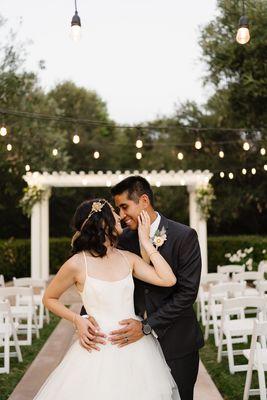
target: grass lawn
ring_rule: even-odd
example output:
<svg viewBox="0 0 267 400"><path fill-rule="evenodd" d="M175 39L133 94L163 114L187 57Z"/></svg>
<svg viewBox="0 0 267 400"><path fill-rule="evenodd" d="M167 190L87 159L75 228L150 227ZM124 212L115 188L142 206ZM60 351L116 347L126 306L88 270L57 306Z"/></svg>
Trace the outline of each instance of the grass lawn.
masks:
<svg viewBox="0 0 267 400"><path fill-rule="evenodd" d="M222 395L225 400L242 400L245 383L246 376L246 372L236 372L235 374L231 375L229 371L228 364L228 358L224 356L222 358L222 362L217 364L217 348L214 343L213 336L210 336L209 340L207 341L205 345L201 350L200 355L201 359L218 389ZM251 388L258 388L258 382L257 373L253 371L253 379ZM244 349L250 347L250 337L247 344L234 345L236 350L238 348ZM245 363L245 357L240 356L236 356L235 359L241 364ZM259 396L250 396L249 399L252 400L259 400ZM226 348L224 345L224 351Z"/></svg>
<svg viewBox="0 0 267 400"><path fill-rule="evenodd" d="M10 374L0 374L0 400L6 400L12 392L17 384L20 380L45 343L48 338L59 322L60 318L51 313L50 314L50 325L45 324L44 327L40 331L40 338L36 340L35 335L31 346L21 346L23 361L22 363L19 363L15 357L11 357Z"/></svg>

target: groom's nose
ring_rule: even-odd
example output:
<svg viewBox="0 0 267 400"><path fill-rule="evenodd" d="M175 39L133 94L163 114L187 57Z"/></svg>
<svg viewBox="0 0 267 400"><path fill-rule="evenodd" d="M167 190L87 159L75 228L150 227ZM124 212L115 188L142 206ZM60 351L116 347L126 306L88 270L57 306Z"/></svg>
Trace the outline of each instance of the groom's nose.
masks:
<svg viewBox="0 0 267 400"><path fill-rule="evenodd" d="M120 209L119 216L120 214L120 219L123 220L126 216L126 215L123 210L124 209Z"/></svg>

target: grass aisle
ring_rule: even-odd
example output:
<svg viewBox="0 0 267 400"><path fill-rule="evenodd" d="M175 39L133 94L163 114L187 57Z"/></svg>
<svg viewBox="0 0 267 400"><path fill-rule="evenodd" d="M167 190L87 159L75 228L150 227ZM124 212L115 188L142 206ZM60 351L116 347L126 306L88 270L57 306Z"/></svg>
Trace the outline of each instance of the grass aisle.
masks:
<svg viewBox="0 0 267 400"><path fill-rule="evenodd" d="M19 363L15 357L11 358L10 374L0 374L0 400L7 400L10 395L18 383L25 373L27 369L35 358L48 338L55 328L60 320L60 318L50 313L50 325L45 324L43 328L40 331L40 338L36 340L35 335L31 346L21 346L23 361L22 363Z"/></svg>
<svg viewBox="0 0 267 400"><path fill-rule="evenodd" d="M217 363L217 348L214 343L213 339L210 338L200 352L201 359L214 382L222 396L226 400L242 400L245 383L246 376L246 372L238 372L232 375L230 374L228 366L228 359L224 356L221 363ZM252 388L258 388L258 383L257 374L255 371L253 374ZM241 364L245 363L245 357L240 356L234 358ZM250 337L248 343L244 345L240 345L237 347L245 349L250 347ZM249 400L259 400L259 396L250 396Z"/></svg>

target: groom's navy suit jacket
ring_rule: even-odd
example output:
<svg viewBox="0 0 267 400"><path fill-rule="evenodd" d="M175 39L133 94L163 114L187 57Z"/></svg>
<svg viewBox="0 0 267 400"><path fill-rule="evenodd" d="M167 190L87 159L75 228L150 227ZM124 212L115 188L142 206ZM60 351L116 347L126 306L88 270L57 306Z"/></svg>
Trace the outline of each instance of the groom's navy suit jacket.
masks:
<svg viewBox="0 0 267 400"><path fill-rule="evenodd" d="M166 359L169 360L179 358L196 351L204 345L203 336L198 323L193 309L193 305L196 299L199 286L201 271L201 258L198 240L196 232L188 226L172 221L161 215L159 230L164 226L166 230L167 239L164 243L158 250L172 268L178 282L172 287L160 287L145 283L135 278L135 290L134 297L136 314L142 316L147 312L148 322L156 333ZM139 241L137 231L132 231L127 227L119 238L119 247L140 255Z"/></svg>

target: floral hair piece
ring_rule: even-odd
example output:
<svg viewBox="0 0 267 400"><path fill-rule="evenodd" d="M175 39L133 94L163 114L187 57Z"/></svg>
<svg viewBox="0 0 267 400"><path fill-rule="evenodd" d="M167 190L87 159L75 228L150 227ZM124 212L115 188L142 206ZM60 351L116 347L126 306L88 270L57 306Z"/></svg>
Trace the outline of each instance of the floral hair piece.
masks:
<svg viewBox="0 0 267 400"><path fill-rule="evenodd" d="M98 213L96 212L101 212L103 207L105 204L109 204L107 200L99 200L101 201L97 201L93 202L90 213L89 214L81 226L80 230L77 230L74 235L71 241L71 246L72 248L75 241L81 234L82 229L83 229L87 222L93 214Z"/></svg>

